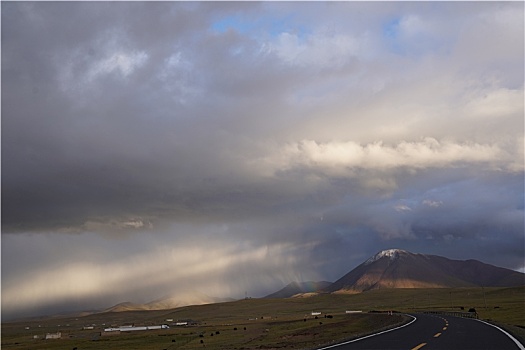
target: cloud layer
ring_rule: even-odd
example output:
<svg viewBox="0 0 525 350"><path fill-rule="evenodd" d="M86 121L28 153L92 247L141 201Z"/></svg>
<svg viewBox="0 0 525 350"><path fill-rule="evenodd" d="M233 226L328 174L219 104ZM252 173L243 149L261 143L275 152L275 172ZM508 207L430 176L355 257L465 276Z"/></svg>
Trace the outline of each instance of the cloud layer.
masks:
<svg viewBox="0 0 525 350"><path fill-rule="evenodd" d="M177 286L212 291L223 296L243 296L246 289L259 296L294 279L336 279L378 250L393 247L462 259L473 258L515 269L523 269L524 243L524 104L523 3L173 3L22 3L2 3L2 307L12 316L29 304L26 313L57 309L56 300L69 300L69 305L81 308L82 300L91 300L91 305L110 300L159 298L158 290L175 291ZM159 278L144 279L144 272L165 262ZM60 288L49 287L47 281L64 275ZM32 292L25 283L29 276L36 282ZM115 292L121 284L134 286L125 292Z"/></svg>

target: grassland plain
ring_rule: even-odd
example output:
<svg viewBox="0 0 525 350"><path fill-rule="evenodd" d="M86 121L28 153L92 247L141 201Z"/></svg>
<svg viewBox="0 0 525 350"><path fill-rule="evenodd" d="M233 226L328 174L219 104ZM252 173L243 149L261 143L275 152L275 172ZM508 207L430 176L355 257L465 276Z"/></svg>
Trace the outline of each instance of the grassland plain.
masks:
<svg viewBox="0 0 525 350"><path fill-rule="evenodd" d="M113 313L102 313L79 317L54 317L2 323L2 349L76 349L202 349L311 349L319 346L353 338L398 325L408 320L402 315L389 316L383 313L367 313L373 311L423 312L428 310L459 311L475 308L481 319L489 319L504 327L523 342L525 338L525 287L512 288L405 289L378 290L357 294L326 294L305 298L273 299L250 299L224 303L184 307L170 310L152 311L133 311ZM149 325L170 324L184 320L192 320L198 323L192 326L173 326L169 329L126 333L113 336L101 336L101 330L112 325ZM57 332L62 332L62 339L44 340L45 334ZM346 310L363 310L361 314L346 314ZM311 315L313 311L322 312L317 318ZM91 325L94 329L82 329Z"/></svg>

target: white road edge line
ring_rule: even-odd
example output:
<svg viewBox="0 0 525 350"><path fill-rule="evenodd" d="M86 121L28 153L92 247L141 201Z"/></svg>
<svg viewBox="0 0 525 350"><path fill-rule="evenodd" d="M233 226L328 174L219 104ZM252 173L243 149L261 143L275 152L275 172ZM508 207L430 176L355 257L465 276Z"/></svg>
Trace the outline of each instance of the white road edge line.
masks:
<svg viewBox="0 0 525 350"><path fill-rule="evenodd" d="M403 314L405 315L413 318L413 320L406 324L390 329L376 333L366 336L348 341L328 346L321 348L316 349L318 350L322 350L329 349L344 345L362 340L368 338L382 334L396 330L407 326L411 324L417 320L418 319L414 316L407 314Z"/></svg>
<svg viewBox="0 0 525 350"><path fill-rule="evenodd" d="M503 329L495 325L485 321L477 319L474 319L480 322L484 323L493 327L499 330L509 337L512 341L513 340L520 350L525 350L525 348L523 344L522 344L515 338L513 336Z"/></svg>

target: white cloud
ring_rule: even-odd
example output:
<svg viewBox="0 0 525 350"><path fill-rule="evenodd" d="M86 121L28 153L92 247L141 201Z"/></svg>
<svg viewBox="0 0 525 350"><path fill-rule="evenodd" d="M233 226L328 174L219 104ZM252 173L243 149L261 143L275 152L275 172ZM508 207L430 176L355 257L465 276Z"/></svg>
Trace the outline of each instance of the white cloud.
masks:
<svg viewBox="0 0 525 350"><path fill-rule="evenodd" d="M404 141L393 145L387 145L380 142L376 142L363 145L352 141L342 142L331 142L319 143L312 140L306 140L286 146L281 155L275 157L280 160L273 163L281 165L279 170L292 169L296 167L306 167L328 173L345 174L351 174L352 169L386 170L398 168L420 169L431 168L456 167L468 164L483 164L489 168L501 168L508 169L515 165L516 161L511 154L502 149L496 144L456 143L449 141L439 141L433 138L426 138L421 141L415 142Z"/></svg>
<svg viewBox="0 0 525 350"><path fill-rule="evenodd" d="M439 207L444 203L441 201L436 201L428 199L424 199L426 200L423 200L422 204L426 205L426 206L435 208Z"/></svg>
<svg viewBox="0 0 525 350"><path fill-rule="evenodd" d="M91 68L86 75L87 80L90 81L102 75L108 74L117 71L125 78L131 74L138 68L145 64L148 58L148 54L144 51L128 52L116 52L105 58L93 64Z"/></svg>
<svg viewBox="0 0 525 350"><path fill-rule="evenodd" d="M99 58L89 57L82 49L78 49L69 54L65 62L58 65L58 74L61 90L67 93L77 93L77 96L81 96L86 89L92 88L97 81L102 78L113 75L121 79L127 79L138 69L147 63L149 56L147 52L138 50L130 51L121 50L111 51Z"/></svg>
<svg viewBox="0 0 525 350"><path fill-rule="evenodd" d="M523 88L519 89L495 88L491 90L480 91L471 96L469 100L464 103L463 112L467 118L478 119L499 119L518 115L523 117L524 113L524 97L525 97Z"/></svg>
<svg viewBox="0 0 525 350"><path fill-rule="evenodd" d="M428 32L429 29L428 22L421 19L418 15L411 14L401 18L399 22L399 29L403 35L410 37L419 35L423 33Z"/></svg>
<svg viewBox="0 0 525 350"><path fill-rule="evenodd" d="M394 207L395 210L399 212L408 212L413 210L408 206L403 204L402 204L396 204Z"/></svg>

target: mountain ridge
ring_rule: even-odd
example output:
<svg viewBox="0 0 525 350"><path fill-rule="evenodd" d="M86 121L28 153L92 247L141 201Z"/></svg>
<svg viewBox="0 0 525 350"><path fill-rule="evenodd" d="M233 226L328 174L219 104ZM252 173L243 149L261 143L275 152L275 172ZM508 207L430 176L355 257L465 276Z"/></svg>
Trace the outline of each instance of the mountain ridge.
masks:
<svg viewBox="0 0 525 350"><path fill-rule="evenodd" d="M509 287L525 285L525 274L512 270L484 263L477 260L455 260L435 255L429 255L414 253L399 249L387 249L379 252L346 274L323 291L330 293L358 293L370 290L384 288L448 288L484 286L489 287Z"/></svg>

